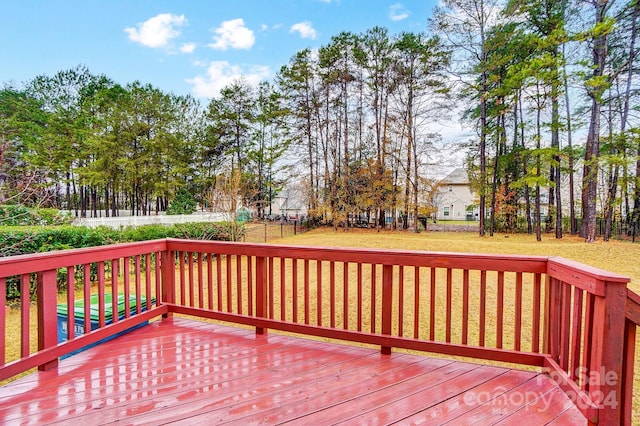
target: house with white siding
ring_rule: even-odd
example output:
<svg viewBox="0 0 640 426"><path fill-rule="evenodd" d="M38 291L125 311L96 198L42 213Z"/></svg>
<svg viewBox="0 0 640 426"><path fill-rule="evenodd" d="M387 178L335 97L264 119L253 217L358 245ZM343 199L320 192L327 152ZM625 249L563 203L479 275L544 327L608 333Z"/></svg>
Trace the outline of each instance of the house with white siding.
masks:
<svg viewBox="0 0 640 426"><path fill-rule="evenodd" d="M437 209L436 220L447 220L478 221L479 217L478 198L471 188L467 170L463 168L459 168L454 170L448 175L440 181L439 191L434 202ZM542 219L545 220L549 207L548 192L548 188L541 188L541 211ZM533 215L533 189L531 192L531 206ZM489 214L489 210L487 210L487 215Z"/></svg>
<svg viewBox="0 0 640 426"><path fill-rule="evenodd" d="M441 181L439 191L434 202L437 209L436 220L479 220L477 201L475 194L471 190L469 178L466 169L462 168L458 168L454 170Z"/></svg>

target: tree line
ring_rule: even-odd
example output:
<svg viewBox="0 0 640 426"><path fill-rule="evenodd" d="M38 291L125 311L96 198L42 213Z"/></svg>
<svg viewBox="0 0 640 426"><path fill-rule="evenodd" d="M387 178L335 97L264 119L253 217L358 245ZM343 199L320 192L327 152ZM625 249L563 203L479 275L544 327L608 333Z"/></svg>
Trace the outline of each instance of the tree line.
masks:
<svg viewBox="0 0 640 426"><path fill-rule="evenodd" d="M205 103L188 95L179 96L139 82L120 85L81 66L49 76L38 76L20 88L6 85L0 92L0 166L3 202L64 207L83 217L103 210L114 216L122 208L141 215L164 211L180 190L190 192L203 208L237 209L238 203L253 207L260 218L268 215L272 200L288 181L303 187L309 217L347 227L361 221L383 225L387 217L399 218L399 227L419 229L419 219L431 215L437 207L438 182L427 179L439 137L432 124L457 112L476 133L464 145L466 164L477 200L481 236L499 229L514 230L523 219L527 230L539 238L545 226L561 239L563 218L588 241L595 240L597 214L605 217L605 238L609 238L614 218L640 222L640 152L637 27L638 1L500 0L444 0L434 11L428 32L391 34L384 27L375 27L361 33L342 32L318 49L298 50L273 78L254 88L241 78L222 89L219 96ZM544 202L550 211L545 224L541 217ZM577 217L582 219L581 229L576 229Z"/></svg>
<svg viewBox="0 0 640 426"><path fill-rule="evenodd" d="M485 218L489 219L488 230L491 234L499 219L510 229L524 210L529 233L534 223L538 241L541 233L541 190L547 193L550 214L547 226L555 231L556 238L562 238L562 219L567 209L572 233L579 232L588 242L596 239L596 215L601 214L605 219L605 239L610 238L614 216L640 224L640 140L638 136L638 77L639 65L637 39L639 4L637 0L625 1L511 0L504 2L493 0L445 0L434 12L434 25L455 55L453 71L457 76L462 95L474 103L465 116L476 126L478 135L469 148L469 166L479 194L480 234L485 232ZM568 186L568 199L563 199L562 186ZM581 219L581 230L576 229L578 215Z"/></svg>

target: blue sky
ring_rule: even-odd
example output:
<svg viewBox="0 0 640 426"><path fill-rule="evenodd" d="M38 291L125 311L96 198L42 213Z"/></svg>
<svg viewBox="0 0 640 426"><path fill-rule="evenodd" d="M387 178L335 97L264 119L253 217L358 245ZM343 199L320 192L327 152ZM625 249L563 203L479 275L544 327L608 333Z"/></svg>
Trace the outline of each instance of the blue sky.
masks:
<svg viewBox="0 0 640 426"><path fill-rule="evenodd" d="M384 0L154 0L5 0L0 13L0 83L18 85L42 74L49 75L84 64L93 74L104 74L122 85L137 80L176 94L190 94L205 99L217 95L219 89L239 75L243 75L253 82L270 78L300 49L317 47L328 44L332 36L344 31L359 33L375 26L385 26L391 34L407 31L427 31L428 19L437 0L388 1Z"/></svg>

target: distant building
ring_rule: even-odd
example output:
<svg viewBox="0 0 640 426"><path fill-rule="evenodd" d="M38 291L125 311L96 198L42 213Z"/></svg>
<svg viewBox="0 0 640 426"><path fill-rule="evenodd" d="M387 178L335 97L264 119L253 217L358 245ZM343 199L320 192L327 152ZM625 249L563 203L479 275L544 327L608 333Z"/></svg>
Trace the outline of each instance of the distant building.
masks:
<svg viewBox="0 0 640 426"><path fill-rule="evenodd" d="M467 171L463 168L458 168L454 170L441 181L439 191L434 201L435 206L437 209L436 220L479 220L479 211L476 198L474 194L471 190L470 183Z"/></svg>
<svg viewBox="0 0 640 426"><path fill-rule="evenodd" d="M294 188L285 188L274 198L270 207L271 215L270 219L280 219L284 217L290 220L295 220L307 215L307 209L303 194ZM269 215L269 208L266 213Z"/></svg>
<svg viewBox="0 0 640 426"><path fill-rule="evenodd" d="M479 215L478 198L471 188L467 170L463 168L457 168L439 182L439 191L434 202L437 209L436 220L460 220L475 221L479 220ZM540 196L542 221L544 221L548 212L548 188L542 187ZM534 212L534 188L530 188L531 206L531 213L533 216ZM490 212L489 207L487 209L487 216ZM521 201L524 206L524 199Z"/></svg>

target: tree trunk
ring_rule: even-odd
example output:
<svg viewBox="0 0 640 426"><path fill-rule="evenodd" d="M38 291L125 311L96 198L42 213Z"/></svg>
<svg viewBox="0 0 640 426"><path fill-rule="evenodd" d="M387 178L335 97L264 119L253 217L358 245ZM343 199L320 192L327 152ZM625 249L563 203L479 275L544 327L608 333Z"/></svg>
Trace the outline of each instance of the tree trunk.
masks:
<svg viewBox="0 0 640 426"><path fill-rule="evenodd" d="M566 112L567 134L567 142L569 154L568 162L569 176L569 208L570 232L573 236L578 233L575 212L575 194L574 171L574 163L572 141L572 126L570 106L569 89L566 68L566 63L563 70L564 92ZM563 43L563 56L565 56L565 46Z"/></svg>
<svg viewBox="0 0 640 426"><path fill-rule="evenodd" d="M587 242L594 242L596 238L596 206L598 171L600 136L600 127L601 99L600 87L588 88L588 95L592 98L591 113L584 156L582 195L582 225L581 234ZM607 54L607 37L606 33L595 37L593 41L593 55L592 59L593 77L595 81L599 81L604 74L605 62ZM594 3L596 15L595 26L599 25L606 20L607 1L598 0Z"/></svg>
<svg viewBox="0 0 640 426"><path fill-rule="evenodd" d="M481 77L482 82L481 105L481 122L479 155L480 167L480 178L479 213L479 236L485 236L485 216L486 200L485 189L487 180L486 177L486 153L487 111L486 95L487 89L487 73L483 70ZM483 56L483 63L485 55L484 36L482 42Z"/></svg>
<svg viewBox="0 0 640 426"><path fill-rule="evenodd" d="M560 153L559 130L560 125L559 121L559 103L558 94L560 87L558 76L558 69L554 66L554 77L552 80L552 125L551 146L555 151L553 157L553 181L555 185L553 189L555 194L555 239L562 239L562 212L561 181L561 160ZM559 55L558 48L554 46L553 55L556 60L553 62L557 64L557 58Z"/></svg>
<svg viewBox="0 0 640 426"><path fill-rule="evenodd" d="M418 207L419 182L418 167L417 145L415 135L413 137L414 142L413 145L413 153L414 157L413 164L413 207L414 223L415 231L418 232L419 230Z"/></svg>
<svg viewBox="0 0 640 426"><path fill-rule="evenodd" d="M600 103L594 98L592 102L590 123L587 138L583 169L582 212L581 237L584 237L586 242L592 242L596 241L596 205L599 149L600 119Z"/></svg>

